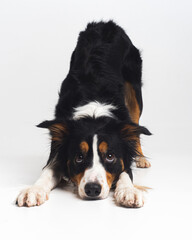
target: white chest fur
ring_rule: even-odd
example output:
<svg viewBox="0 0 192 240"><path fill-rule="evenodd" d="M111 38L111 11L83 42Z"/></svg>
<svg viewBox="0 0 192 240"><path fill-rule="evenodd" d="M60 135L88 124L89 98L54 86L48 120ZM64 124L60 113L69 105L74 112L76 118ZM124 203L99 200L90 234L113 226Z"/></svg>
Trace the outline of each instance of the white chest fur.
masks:
<svg viewBox="0 0 192 240"><path fill-rule="evenodd" d="M113 115L112 110L114 110L117 108L111 104L102 103L95 101L92 102L90 102L82 106L75 108L74 109L73 118L74 120L78 120L82 118L89 117L97 118L102 117L110 117L114 118L114 113Z"/></svg>

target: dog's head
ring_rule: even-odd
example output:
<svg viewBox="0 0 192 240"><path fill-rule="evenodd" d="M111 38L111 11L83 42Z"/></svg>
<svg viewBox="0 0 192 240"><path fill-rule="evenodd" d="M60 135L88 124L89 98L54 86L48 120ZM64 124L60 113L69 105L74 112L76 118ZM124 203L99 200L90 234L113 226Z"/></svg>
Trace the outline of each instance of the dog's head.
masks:
<svg viewBox="0 0 192 240"><path fill-rule="evenodd" d="M54 155L54 164L59 165L60 169L66 177L70 178L78 187L78 192L81 198L86 199L103 199L107 197L111 187L122 171L126 170L128 171L134 158L138 155L136 148L140 134L150 135L150 132L145 128L132 123L120 123L113 119L104 118L96 119L90 119L89 118L76 121L64 122L55 120L53 121L46 121L37 126L49 129L52 139L52 159Z"/></svg>

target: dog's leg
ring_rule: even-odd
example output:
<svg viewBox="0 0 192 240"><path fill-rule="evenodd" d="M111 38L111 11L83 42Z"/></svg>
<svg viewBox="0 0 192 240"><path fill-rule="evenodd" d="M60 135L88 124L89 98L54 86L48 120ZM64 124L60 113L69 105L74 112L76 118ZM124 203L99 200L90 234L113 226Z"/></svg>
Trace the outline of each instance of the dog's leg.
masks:
<svg viewBox="0 0 192 240"><path fill-rule="evenodd" d="M141 146L140 139L137 146L137 150L140 155L141 156L136 157L135 162L136 162L136 166L139 168L147 168L151 167L151 165L149 161L145 158L142 151Z"/></svg>
<svg viewBox="0 0 192 240"><path fill-rule="evenodd" d="M128 109L131 119L134 123L139 124L139 120L141 112L136 96L136 93L134 89L130 83L127 82L126 81L124 86L125 88L125 104ZM137 146L136 145L137 151L140 156L139 155L136 159L136 166L139 168L149 168L151 165L149 161L144 157L141 146L140 139L138 139ZM139 95L139 92L138 94L140 97L141 104L139 105L142 105L142 100L141 91ZM137 91L139 91L138 89Z"/></svg>
<svg viewBox="0 0 192 240"><path fill-rule="evenodd" d="M39 179L30 187L21 191L17 198L17 202L18 206L26 206L30 207L43 204L47 199L48 201L49 194L52 189L57 186L61 179L60 176L57 176L55 171L52 167L48 165L49 166L45 167Z"/></svg>
<svg viewBox="0 0 192 240"><path fill-rule="evenodd" d="M142 207L144 204L144 198L142 190L139 190L139 187L135 187L132 182L129 176L126 172L122 172L116 185L115 193L114 195L116 203L125 207L129 207L134 208Z"/></svg>

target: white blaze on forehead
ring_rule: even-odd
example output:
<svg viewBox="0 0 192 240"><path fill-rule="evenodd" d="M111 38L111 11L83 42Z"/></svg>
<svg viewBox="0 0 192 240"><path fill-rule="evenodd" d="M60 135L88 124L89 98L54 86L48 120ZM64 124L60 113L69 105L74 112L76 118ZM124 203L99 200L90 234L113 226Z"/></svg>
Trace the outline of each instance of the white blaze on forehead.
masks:
<svg viewBox="0 0 192 240"><path fill-rule="evenodd" d="M116 109L116 107L110 104L102 103L95 101L91 102L90 102L82 106L74 108L73 119L76 120L87 117L92 117L97 118L105 116L106 117L110 117L114 118L115 117L113 113L111 111Z"/></svg>
<svg viewBox="0 0 192 240"><path fill-rule="evenodd" d="M98 197L102 198L106 198L108 195L109 191L109 187L107 183L106 172L105 168L103 166L100 161L100 158L98 152L98 140L97 135L94 135L93 140L93 148L92 146L93 152L93 163L91 167L85 171L84 175L79 185L79 195L82 197L86 197L86 195L84 191L84 186L85 188L86 183L91 182L95 182L99 183L102 187L100 196Z"/></svg>
<svg viewBox="0 0 192 240"><path fill-rule="evenodd" d="M99 180L100 176L101 178L104 172L105 174L105 170L103 166L100 162L100 161L97 148L98 148L97 146L98 138L97 140L97 135L94 135L93 140L93 166L87 171L89 175L89 181L95 181Z"/></svg>

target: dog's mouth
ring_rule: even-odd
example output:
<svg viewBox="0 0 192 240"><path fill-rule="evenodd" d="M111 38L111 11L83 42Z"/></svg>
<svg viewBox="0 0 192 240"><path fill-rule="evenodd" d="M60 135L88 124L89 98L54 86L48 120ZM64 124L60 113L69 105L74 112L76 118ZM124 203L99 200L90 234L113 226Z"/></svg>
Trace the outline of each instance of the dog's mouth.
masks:
<svg viewBox="0 0 192 240"><path fill-rule="evenodd" d="M102 200L102 198L98 197L84 197L83 200L90 201L98 200Z"/></svg>

